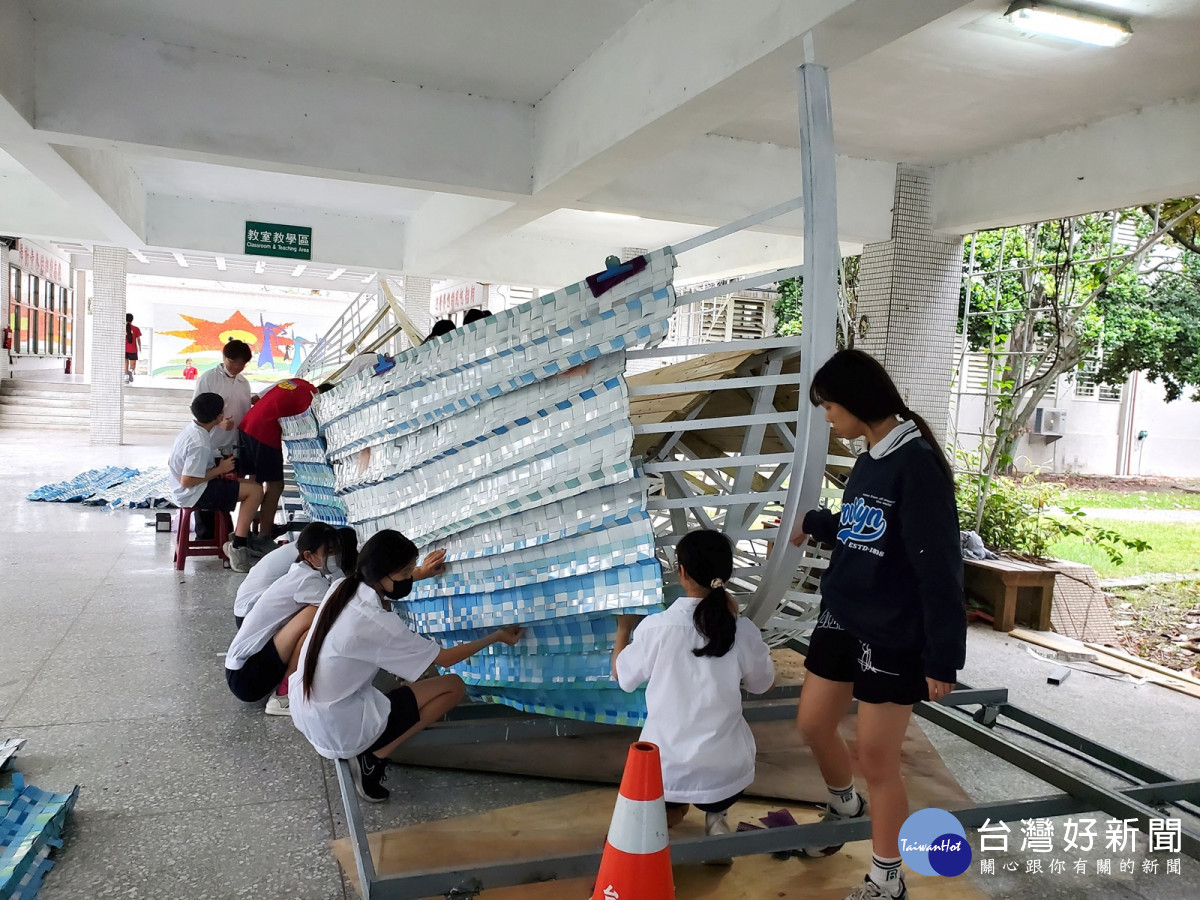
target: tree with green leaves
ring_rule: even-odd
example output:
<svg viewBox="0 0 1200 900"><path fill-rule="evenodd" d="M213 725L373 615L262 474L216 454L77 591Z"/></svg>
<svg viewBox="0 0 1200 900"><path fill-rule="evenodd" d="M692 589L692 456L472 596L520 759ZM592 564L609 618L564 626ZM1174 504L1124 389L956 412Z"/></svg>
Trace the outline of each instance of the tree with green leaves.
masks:
<svg viewBox="0 0 1200 900"><path fill-rule="evenodd" d="M991 438L985 442L984 479L1012 469L1012 452L1039 404L1061 376L1075 373L1083 362L1102 352L1102 378L1108 383L1121 384L1130 372L1146 368L1160 378L1168 374L1189 384L1192 375L1175 364L1196 359L1184 347L1172 352L1161 343L1168 332L1183 342L1200 330L1200 319L1192 320L1190 330L1184 324L1189 307L1186 277L1175 272L1182 254L1190 253L1172 238L1172 229L1184 229L1200 208L1195 198L1163 204L1173 212L1168 217L1132 210L1087 215L976 234L967 239L965 254L972 311L963 323L969 348L988 352L992 402L989 410ZM1137 239L1132 248L1113 242L1114 232L1131 228ZM1164 327L1153 314L1155 306L1176 316L1174 330ZM1178 282L1168 296L1167 282Z"/></svg>

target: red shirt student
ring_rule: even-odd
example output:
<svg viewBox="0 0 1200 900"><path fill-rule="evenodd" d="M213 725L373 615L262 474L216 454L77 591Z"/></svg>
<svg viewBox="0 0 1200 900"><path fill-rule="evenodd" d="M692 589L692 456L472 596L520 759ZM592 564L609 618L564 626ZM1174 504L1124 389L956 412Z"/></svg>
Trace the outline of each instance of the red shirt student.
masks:
<svg viewBox="0 0 1200 900"><path fill-rule="evenodd" d="M263 552L272 549L274 519L284 484L281 419L298 415L308 410L319 390L310 382L297 378L292 378L277 383L266 391L242 418L238 426L238 470L240 475L251 477L263 486L264 492L260 512L260 538L254 549Z"/></svg>

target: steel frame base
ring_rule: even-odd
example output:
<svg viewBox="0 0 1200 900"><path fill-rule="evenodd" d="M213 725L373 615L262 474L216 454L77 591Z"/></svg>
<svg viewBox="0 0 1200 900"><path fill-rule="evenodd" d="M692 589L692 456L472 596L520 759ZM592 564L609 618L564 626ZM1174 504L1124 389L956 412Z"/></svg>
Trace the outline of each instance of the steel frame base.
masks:
<svg viewBox="0 0 1200 900"><path fill-rule="evenodd" d="M1006 688L976 689L961 684L939 703L920 703L914 713L1060 789L1061 793L981 804L950 811L966 829L981 827L986 822L1073 815L1098 811L1123 819L1136 819L1144 832L1149 819L1164 817L1158 808L1173 804L1192 812L1200 801L1200 780L1182 780L1009 703ZM597 851L381 876L376 873L348 763L340 759L335 764L362 893L367 900L413 900L434 896L473 898L485 889L590 876L598 870L602 853ZM625 731L636 740L636 729L548 718L490 705L468 705L412 739L412 745L448 745ZM693 864L716 858L787 852L799 847L832 845L869 839L871 824L868 819L826 822L674 841L670 845L673 864ZM1068 770L998 734L992 726L1004 717L1088 758L1097 766L1116 769L1140 784L1120 790L1110 789ZM745 715L750 722L792 718L801 687L790 685L744 703ZM1200 860L1200 835L1190 829L1181 830L1181 853Z"/></svg>

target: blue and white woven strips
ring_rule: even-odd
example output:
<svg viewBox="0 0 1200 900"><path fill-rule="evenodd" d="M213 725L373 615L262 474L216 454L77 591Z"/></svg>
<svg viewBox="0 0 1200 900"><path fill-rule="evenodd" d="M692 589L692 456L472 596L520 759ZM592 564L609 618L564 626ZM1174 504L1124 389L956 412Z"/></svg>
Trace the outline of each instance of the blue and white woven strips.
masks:
<svg viewBox="0 0 1200 900"><path fill-rule="evenodd" d="M0 790L0 896L8 900L33 900L47 871L52 867L51 850L62 846L61 835L67 819L77 800L79 787L66 794L48 792L27 784L20 772L12 775L13 788Z"/></svg>
<svg viewBox="0 0 1200 900"><path fill-rule="evenodd" d="M443 578L423 582L396 611L413 629L448 644L475 639L501 625L523 624L527 632L514 648L498 644L455 667L476 699L563 717L636 725L645 719L644 696L623 693L610 681L609 662L616 614L662 609L662 574L654 553L654 533L646 507L646 479L630 455L633 439L624 369L624 350L663 339L675 304L670 250L649 254L647 269L596 298L583 281L396 355L394 368L379 376L364 370L315 400L311 413L284 422L285 441L302 494L318 519L339 502L363 541L381 528L400 530L425 551L444 549L449 567Z"/></svg>

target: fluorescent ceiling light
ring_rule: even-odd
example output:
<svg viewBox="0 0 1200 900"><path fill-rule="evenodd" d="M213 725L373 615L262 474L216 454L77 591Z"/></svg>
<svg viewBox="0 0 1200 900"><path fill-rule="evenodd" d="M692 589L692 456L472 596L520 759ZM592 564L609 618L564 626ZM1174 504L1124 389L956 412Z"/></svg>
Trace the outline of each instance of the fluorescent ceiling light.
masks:
<svg viewBox="0 0 1200 900"><path fill-rule="evenodd" d="M131 249L130 252L137 260L139 262L144 265L149 264L148 258L139 250L135 249Z"/></svg>
<svg viewBox="0 0 1200 900"><path fill-rule="evenodd" d="M331 272L327 277L327 280L333 281L341 277L348 270L344 267L338 267Z"/></svg>
<svg viewBox="0 0 1200 900"><path fill-rule="evenodd" d="M1127 23L1083 11L1036 0L1017 0L1008 7L1005 16L1011 24L1025 33L1059 38L1104 47L1114 47L1125 43L1132 35L1132 30Z"/></svg>
<svg viewBox="0 0 1200 900"><path fill-rule="evenodd" d="M298 277L304 272L307 267L307 264L298 264L293 270L291 274L292 277Z"/></svg>
<svg viewBox="0 0 1200 900"><path fill-rule="evenodd" d="M220 256L215 256L215 263L218 270L222 271L226 271L226 261L224 257Z"/></svg>
<svg viewBox="0 0 1200 900"><path fill-rule="evenodd" d="M188 269L189 265L185 257L181 253L177 252L173 252L172 254L179 266Z"/></svg>
<svg viewBox="0 0 1200 900"><path fill-rule="evenodd" d="M265 261L260 260L255 263L255 273L262 275L265 271Z"/></svg>

